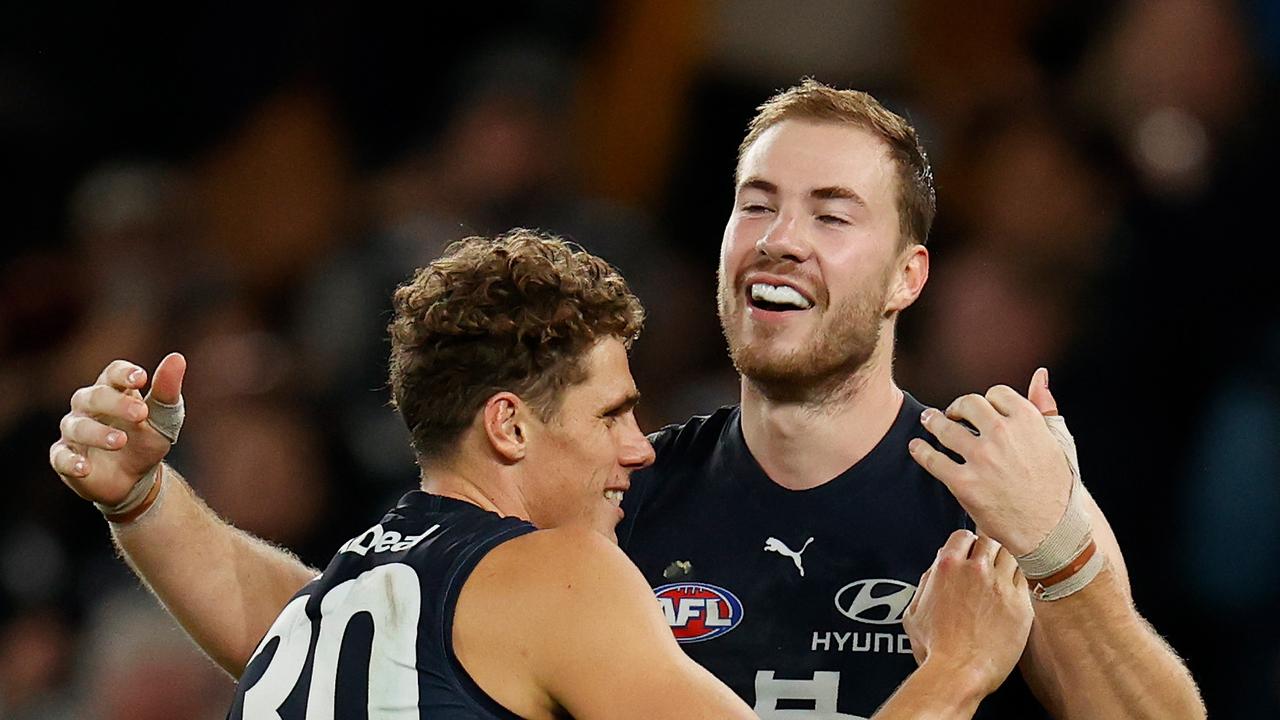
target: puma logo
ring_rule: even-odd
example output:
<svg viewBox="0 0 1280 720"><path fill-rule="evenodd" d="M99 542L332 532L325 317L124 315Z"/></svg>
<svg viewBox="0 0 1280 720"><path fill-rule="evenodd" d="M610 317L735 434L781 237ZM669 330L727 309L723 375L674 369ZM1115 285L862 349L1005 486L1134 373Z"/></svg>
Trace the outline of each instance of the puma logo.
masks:
<svg viewBox="0 0 1280 720"><path fill-rule="evenodd" d="M805 575L801 556L809 544L813 542L813 536L807 539L799 551L793 551L781 541L773 537L768 537L765 544L764 550L778 553L792 559L798 570L801 577Z"/></svg>

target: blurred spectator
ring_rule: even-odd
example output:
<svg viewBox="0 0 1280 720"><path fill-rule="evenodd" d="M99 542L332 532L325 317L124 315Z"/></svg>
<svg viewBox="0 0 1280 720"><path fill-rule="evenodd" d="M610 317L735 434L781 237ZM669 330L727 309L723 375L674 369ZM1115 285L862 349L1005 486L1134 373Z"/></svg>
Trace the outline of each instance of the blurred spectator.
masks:
<svg viewBox="0 0 1280 720"><path fill-rule="evenodd" d="M70 720L77 717L75 699L67 696L65 682L73 657L74 638L71 629L52 612L36 610L18 617L0 627L0 717L12 720Z"/></svg>
<svg viewBox="0 0 1280 720"><path fill-rule="evenodd" d="M139 587L102 595L85 636L81 683L85 691L77 717L93 720L171 720L176 717L197 720L224 718L231 701L232 683L225 673L206 658L153 598Z"/></svg>

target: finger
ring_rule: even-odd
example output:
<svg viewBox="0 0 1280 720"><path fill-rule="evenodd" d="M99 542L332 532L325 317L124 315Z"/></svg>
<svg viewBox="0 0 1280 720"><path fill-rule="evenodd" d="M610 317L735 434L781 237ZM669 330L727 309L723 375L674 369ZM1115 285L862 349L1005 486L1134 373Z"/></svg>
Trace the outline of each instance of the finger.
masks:
<svg viewBox="0 0 1280 720"><path fill-rule="evenodd" d="M1013 573L1013 583L1016 588L1023 592L1029 592L1029 581L1020 569L1016 567L1016 561Z"/></svg>
<svg viewBox="0 0 1280 720"><path fill-rule="evenodd" d="M134 391L123 391L111 386L99 384L77 390L73 395L70 404L73 414L87 415L130 423L138 423L147 416L147 410L145 404Z"/></svg>
<svg viewBox="0 0 1280 720"><path fill-rule="evenodd" d="M181 392L187 364L184 356L179 353L170 353L157 366L151 388L151 397L159 402L171 405L177 403Z"/></svg>
<svg viewBox="0 0 1280 720"><path fill-rule="evenodd" d="M57 474L69 478L82 478L88 474L89 467L87 459L64 441L60 440L50 446L49 457L50 465Z"/></svg>
<svg viewBox="0 0 1280 720"><path fill-rule="evenodd" d="M913 459L931 475L941 482L955 495L962 491L968 477L968 473L964 466L951 459L924 440L917 438L909 442L908 447L909 452Z"/></svg>
<svg viewBox="0 0 1280 720"><path fill-rule="evenodd" d="M100 373L95 384L100 385L108 385L120 390L138 389L144 386L146 381L146 371L137 365L125 360L114 360Z"/></svg>
<svg viewBox="0 0 1280 720"><path fill-rule="evenodd" d="M1059 410L1056 401L1049 388L1049 372L1047 368L1041 367L1035 371L1030 383L1027 396L1030 401L1043 416L1055 416L1059 414Z"/></svg>
<svg viewBox="0 0 1280 720"><path fill-rule="evenodd" d="M1021 572L1016 560L1013 555L1001 546L995 556L994 565L998 577L1007 577L1016 585L1018 576L1021 576Z"/></svg>
<svg viewBox="0 0 1280 720"><path fill-rule="evenodd" d="M971 551L974 544L978 538L974 533L965 529L960 529L953 532L943 546L938 552L939 557L946 556L950 556L963 559L969 557Z"/></svg>
<svg viewBox="0 0 1280 720"><path fill-rule="evenodd" d="M913 615L917 610L932 572L932 566L924 571L919 580L917 588L908 607L907 615Z"/></svg>
<svg viewBox="0 0 1280 720"><path fill-rule="evenodd" d="M1022 413L1034 408L1026 398L1007 385L998 385L989 389L984 398L1003 416L1013 416L1018 413Z"/></svg>
<svg viewBox="0 0 1280 720"><path fill-rule="evenodd" d="M63 417L60 423L60 430L63 439L81 446L97 448L108 450L116 450L124 446L127 441L127 435L122 431L114 427L102 423L91 417L69 413Z"/></svg>
<svg viewBox="0 0 1280 720"><path fill-rule="evenodd" d="M1003 548L998 543L991 538L985 535L978 535L977 540L973 543L970 554L970 558L992 566L994 566L998 552Z"/></svg>
<svg viewBox="0 0 1280 720"><path fill-rule="evenodd" d="M965 420L975 427L979 433L988 433L992 427L1003 419L1000 413L982 396L975 394L967 394L958 398L951 403L946 410L945 415L954 421Z"/></svg>
<svg viewBox="0 0 1280 720"><path fill-rule="evenodd" d="M945 416L934 408L928 408L922 414L921 421L923 426L936 437L946 447L958 453L963 457L968 457L975 448L978 441L974 434L957 422Z"/></svg>

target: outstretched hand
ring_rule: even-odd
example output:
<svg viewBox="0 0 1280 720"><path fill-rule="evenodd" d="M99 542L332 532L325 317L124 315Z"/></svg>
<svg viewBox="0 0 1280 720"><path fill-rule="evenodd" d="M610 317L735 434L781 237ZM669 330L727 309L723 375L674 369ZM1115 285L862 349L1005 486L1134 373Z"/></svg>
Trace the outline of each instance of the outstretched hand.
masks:
<svg viewBox="0 0 1280 720"><path fill-rule="evenodd" d="M970 394L958 398L943 412L928 407L922 415L923 426L965 462L959 464L921 439L912 440L908 447L913 458L933 476L943 482L981 529L1017 556L1032 551L1052 531L1064 514L1074 479L1063 448L1046 425L1044 417L1058 414L1057 404L1048 387L1048 372L1043 367L1034 373L1026 398L1007 386L994 386L984 395ZM961 419L977 430L976 434L960 423Z"/></svg>
<svg viewBox="0 0 1280 720"><path fill-rule="evenodd" d="M166 456L173 444L147 421L150 411L142 393L147 384L147 371L127 361L117 360L107 366L92 385L78 389L71 397L70 410L60 421L61 436L50 448L50 464L68 486L83 498L106 505L115 505L125 498L138 480ZM166 405L178 404L187 362L181 354L170 353L158 365L151 383L150 398Z"/></svg>

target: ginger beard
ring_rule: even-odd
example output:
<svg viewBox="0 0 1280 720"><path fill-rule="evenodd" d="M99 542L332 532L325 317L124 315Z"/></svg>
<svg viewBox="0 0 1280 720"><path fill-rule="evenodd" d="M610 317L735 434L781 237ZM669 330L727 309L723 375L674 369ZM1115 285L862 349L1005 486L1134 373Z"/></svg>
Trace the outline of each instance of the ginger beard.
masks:
<svg viewBox="0 0 1280 720"><path fill-rule="evenodd" d="M718 276L717 303L721 325L735 369L745 378L757 386L767 398L779 401L819 402L839 391L873 358L881 337L891 268L886 268L875 281L831 305L827 288L819 286L814 308L801 312L821 314L814 328L798 347L784 348L770 338L785 328L756 323L749 333L755 337L747 340L745 324L754 322L746 317L748 297L743 281L747 271L740 273L731 286L722 268Z"/></svg>

